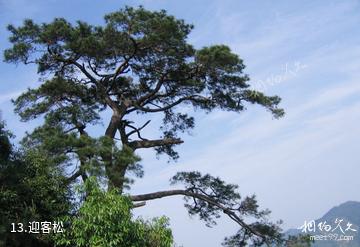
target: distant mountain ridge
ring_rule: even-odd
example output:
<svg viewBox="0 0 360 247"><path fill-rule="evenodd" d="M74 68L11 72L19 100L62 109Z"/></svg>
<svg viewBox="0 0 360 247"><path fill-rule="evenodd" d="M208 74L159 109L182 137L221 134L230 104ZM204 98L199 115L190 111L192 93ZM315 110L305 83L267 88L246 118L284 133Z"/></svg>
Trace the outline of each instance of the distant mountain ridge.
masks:
<svg viewBox="0 0 360 247"><path fill-rule="evenodd" d="M314 237L315 241L312 245L312 247L360 247L360 202L354 201L348 201L332 208L320 218L315 221L315 231L308 231L314 229L312 224L304 226L302 226L306 228L308 234ZM297 235L301 233L304 234L300 229L290 229L284 234L289 235Z"/></svg>

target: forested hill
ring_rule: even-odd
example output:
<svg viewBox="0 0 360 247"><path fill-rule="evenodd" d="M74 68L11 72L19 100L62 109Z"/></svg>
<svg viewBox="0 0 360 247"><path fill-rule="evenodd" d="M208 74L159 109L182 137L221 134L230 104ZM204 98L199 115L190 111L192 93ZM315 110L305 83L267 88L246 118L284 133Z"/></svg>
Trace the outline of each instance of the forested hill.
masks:
<svg viewBox="0 0 360 247"><path fill-rule="evenodd" d="M340 246L353 247L360 247L360 202L353 201L349 201L332 208L320 218L314 221L316 225L315 232L307 231L307 234L314 236L319 236L319 238L324 235L323 240L317 240L311 245L314 247L336 247ZM291 229L287 231L287 235L297 235L302 231L299 229ZM351 240L342 240L345 238L350 238L345 236L351 236L354 238ZM348 229L346 228L351 227Z"/></svg>

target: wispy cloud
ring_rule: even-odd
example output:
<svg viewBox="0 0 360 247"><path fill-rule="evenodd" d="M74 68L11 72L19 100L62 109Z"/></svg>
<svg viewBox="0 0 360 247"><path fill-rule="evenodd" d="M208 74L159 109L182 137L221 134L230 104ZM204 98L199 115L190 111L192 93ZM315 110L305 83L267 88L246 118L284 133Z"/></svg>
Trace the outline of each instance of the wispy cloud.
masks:
<svg viewBox="0 0 360 247"><path fill-rule="evenodd" d="M293 77L288 77L281 83L274 83L265 89L266 93L280 95L283 99L282 107L286 110L286 117L275 122L261 107L250 106L248 111L240 115L228 112L217 111L209 115L196 114L198 118L198 126L194 131L196 137L185 137L186 141L179 150L182 157L178 164L166 164L166 159L156 160L149 149L141 153L145 170L145 178L134 185L133 193L147 192L168 188L168 179L179 170L198 170L220 176L227 181L239 184L242 194L257 194L261 205L273 209L273 219L283 218L288 226L295 226L307 219L319 216L332 206L347 200L360 200L357 189L360 185L357 176L359 172L358 142L360 114L360 61L360 33L358 29L360 5L358 1L304 1L298 2L278 1L274 2L260 1L203 1L197 5L192 2L166 1L145 1L145 5L151 9L166 8L174 15L182 4L181 17L187 17L197 26L189 39L196 47L224 42L243 58L247 66L246 71L254 82L284 74L284 65L298 61L307 66ZM228 235L233 226L227 221L221 227L210 230L195 221L191 221L191 231L202 238L195 240L189 234L189 221L179 198L152 203L138 211L144 214L154 216L165 214L171 217L177 242L189 246L218 246L223 236ZM6 22L15 14L14 21L34 16L41 7L38 1L30 6L22 0L0 1L2 9L8 11ZM12 92L0 94L0 105L5 106L10 99L19 95L18 88L11 88ZM29 81L30 75L16 75L17 81ZM146 136L152 137L156 133L147 130ZM92 6L99 6L100 0ZM183 10L191 6L191 11ZM55 17L59 13L49 13ZM83 9L89 10L90 4Z"/></svg>
<svg viewBox="0 0 360 247"><path fill-rule="evenodd" d="M167 189L167 179L178 171L187 170L197 170L220 176L227 181L239 184L242 194L257 194L261 205L273 209L272 219L284 219L286 223L285 227L296 227L306 219L316 218L333 206L347 200L360 200L355 188L360 185L356 176L360 160L355 154L359 144L360 99L359 63L360 50L357 44L360 39L358 33L346 38L346 31L354 27L359 16L353 12L359 5L354 1L332 4L325 7L321 4L308 2L312 7L293 11L287 15L281 8L275 16L275 21L264 22L257 26L248 26L240 21L250 18L251 13L237 13L225 5L218 10L217 19L211 21L217 34L237 52L241 54L248 66L247 70L254 81L282 73L284 62L299 61L308 66L299 72L296 77L287 78L283 83L276 83L265 90L283 97L283 106L287 113L285 118L275 121L261 109L249 106L249 110L240 116L227 112L217 112L201 118L195 131L198 138L205 135L209 138L203 144L189 138L184 145L191 145L193 157L181 160L180 164L166 167L162 162L148 160L145 179L134 186L134 192L145 192L156 183L156 189ZM161 205L169 205L168 215L173 215L176 220L185 224L181 217L176 217L181 209L174 205L182 202L177 199L169 199L165 204L155 203L148 211L145 207L142 212L151 216L153 210ZM194 242L179 233L175 233L182 239L186 239L185 243L194 246ZM212 232L212 239L221 239L222 232ZM208 232L199 227L196 232ZM227 230L232 227L226 224Z"/></svg>

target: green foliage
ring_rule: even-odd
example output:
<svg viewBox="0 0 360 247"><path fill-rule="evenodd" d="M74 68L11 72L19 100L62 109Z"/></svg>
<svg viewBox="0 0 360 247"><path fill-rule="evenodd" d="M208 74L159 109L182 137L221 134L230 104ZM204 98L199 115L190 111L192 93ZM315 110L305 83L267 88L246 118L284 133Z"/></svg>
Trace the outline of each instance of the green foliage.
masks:
<svg viewBox="0 0 360 247"><path fill-rule="evenodd" d="M129 198L119 195L118 191L114 189L107 192L102 191L97 184L94 177L90 177L86 182L82 192L86 194L86 200L82 205L76 215L71 217L65 217L64 220L68 225L64 234L55 234L54 238L58 246L95 247L115 247L119 246L140 247L170 247L173 242L171 230L168 227L168 219L164 217L155 219L151 221L138 220L133 220L131 213L132 203Z"/></svg>
<svg viewBox="0 0 360 247"><path fill-rule="evenodd" d="M226 237L222 245L228 247L234 247L257 246L264 246L266 243L268 246L275 245L282 246L284 243L282 234L280 232L281 230L278 225L264 220L262 221L249 224L249 228L250 227L257 232L266 237L264 238L260 237L254 234L247 229L243 228L237 231L237 233L230 237Z"/></svg>
<svg viewBox="0 0 360 247"><path fill-rule="evenodd" d="M235 191L238 187L237 185L227 184L219 178L215 178L208 174L202 175L198 172L178 172L171 180L171 184L181 183L185 184L185 188L192 192L202 194L208 196L212 198L214 202L219 203L223 205L231 208L237 205L240 199L240 195ZM221 209L214 205L210 204L203 200L199 199L194 199L194 203L185 205L191 215L198 214L200 218L206 222L208 226L217 223L213 220L220 217ZM193 199L190 197L185 197L186 202L193 202Z"/></svg>
<svg viewBox="0 0 360 247"><path fill-rule="evenodd" d="M194 121L192 117L182 113L175 107L181 104L190 104L196 109L202 109L208 112L217 109L239 112L243 111L248 103L261 105L271 111L276 118L283 116L284 111L278 107L281 98L275 96L269 97L260 92L249 89L248 76L243 73L245 66L242 60L225 45L217 45L196 49L186 41L193 27L182 20L178 20L164 11L154 12L139 8L127 7L105 16L105 26L95 26L79 21L73 24L62 18L56 18L50 23L37 24L30 20L25 20L23 25L19 27L9 25L7 29L11 32L10 41L14 46L4 51L5 62L36 63L39 73L50 78L37 89L30 89L15 101L16 109L24 121L38 117L42 114L51 119L68 125L85 126L97 123L100 112L108 108L120 114L119 122L124 130L129 122L125 117L134 112L142 114L160 112L164 113L162 133L164 138L175 138L178 133L194 127ZM179 157L170 144L154 147L159 154L165 153L175 160ZM129 137L123 137L122 143Z"/></svg>
<svg viewBox="0 0 360 247"><path fill-rule="evenodd" d="M138 163L141 159L128 146L119 147L114 144L114 140L106 136L94 138L86 134L82 135L78 135L74 132L71 132L64 130L62 125L58 124L54 126L46 120L46 124L37 128L30 134L25 137L22 142L23 147L27 150L40 150L45 153L49 159L56 161L58 165L65 168L73 165L73 160L76 159L82 161L81 173L93 176L110 179L112 175L112 171L110 169L106 175L104 169L111 162L118 165L114 167L120 167L125 163L127 166L127 172L138 177L142 177L143 173L142 166ZM134 180L128 177L123 178L124 187L129 188L129 186ZM111 160L105 160L101 157L111 157Z"/></svg>
<svg viewBox="0 0 360 247"><path fill-rule="evenodd" d="M12 146L10 142L11 133L6 130L5 128L5 124L1 121L0 122L0 164L7 161L8 160L12 150Z"/></svg>
<svg viewBox="0 0 360 247"><path fill-rule="evenodd" d="M19 113L21 117L24 121L36 118L41 114L48 111L47 117L49 122L57 123L61 122L67 125L72 124L75 117L79 123L96 123L99 118L98 111L101 110L101 103L96 102L95 93L88 90L85 86L60 77L55 77L51 80L48 80L41 85L38 89L30 89L15 100L14 102L16 106L15 112ZM60 107L54 109L54 105L58 104L59 101L61 101ZM25 112L20 110L26 108Z"/></svg>
<svg viewBox="0 0 360 247"><path fill-rule="evenodd" d="M7 149L8 154L0 161L0 179L1 183L0 194L0 242L2 241L5 246L42 246L50 241L46 235L35 235L19 233L11 233L11 223L23 223L25 230L30 222L35 221L39 222L46 221L52 221L59 217L67 214L72 210L71 195L66 180L58 166L42 152L35 150L28 151L21 153L11 149ZM7 148L10 144L9 135L7 131L0 129L1 143L6 143Z"/></svg>

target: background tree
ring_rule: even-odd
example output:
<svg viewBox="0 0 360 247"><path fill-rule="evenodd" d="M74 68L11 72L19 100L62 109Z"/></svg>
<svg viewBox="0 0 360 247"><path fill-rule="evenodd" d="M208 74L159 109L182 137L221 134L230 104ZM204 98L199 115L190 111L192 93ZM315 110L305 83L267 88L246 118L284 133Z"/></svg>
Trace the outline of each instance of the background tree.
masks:
<svg viewBox="0 0 360 247"><path fill-rule="evenodd" d="M68 186L67 180L63 175L57 162L37 150L16 150L10 142L11 133L5 129L5 125L1 121L0 126L0 179L1 183L0 192L0 246L14 247L25 246L51 246L51 239L46 235L28 234L23 231L28 230L29 222L56 221L58 217L64 216L70 214L72 210L72 194ZM17 233L10 232L13 230L12 224L14 222ZM20 223L23 230L20 233Z"/></svg>
<svg viewBox="0 0 360 247"><path fill-rule="evenodd" d="M15 100L15 110L24 122L44 115L46 122L24 139L24 147L38 150L59 161L59 166L66 167L70 166L76 169L68 178L69 183L75 182L80 176L84 183L90 175L94 175L106 181L108 190L116 189L121 193L132 181L129 176L131 172L140 178L143 174L139 158L135 153L138 149L153 148L159 154L166 154L173 159L180 157L173 147L183 142L178 135L194 127L195 119L182 111L184 104L208 113L216 109L237 112L244 111L248 103L261 105L270 111L276 119L285 113L278 106L280 98L276 96L269 97L260 92L249 89L248 76L243 73L244 67L243 61L225 45L217 45L196 49L187 42L187 37L193 27L169 15L165 11L153 12L144 9L126 7L125 9L106 15L104 26L94 26L81 21L73 25L60 17L49 23L38 24L26 19L21 27L9 26L11 47L4 52L5 61L15 63L36 64L43 83L38 88L30 89ZM237 186L225 183L221 179L195 172L176 174L172 179L172 183L184 183L185 190L174 190L131 196L136 206L144 205L146 201L167 196L184 195L187 201L185 205L191 214L197 214L210 226L223 212L240 225L240 231L246 242L252 242L257 245L281 239L278 226L267 221L268 211L259 210L255 197L247 197L242 199L236 190ZM151 125L151 120L158 115L162 115L161 133L158 139L149 139L143 135L143 130ZM109 110L112 114L101 137L92 137L89 133L89 126L101 123L101 114ZM143 114L142 120L135 122L135 114ZM245 223L245 217L254 217L253 223Z"/></svg>

